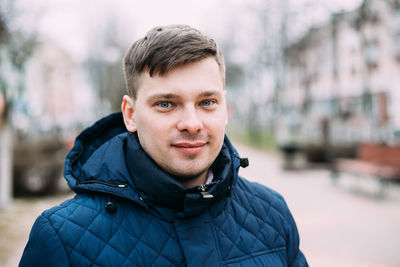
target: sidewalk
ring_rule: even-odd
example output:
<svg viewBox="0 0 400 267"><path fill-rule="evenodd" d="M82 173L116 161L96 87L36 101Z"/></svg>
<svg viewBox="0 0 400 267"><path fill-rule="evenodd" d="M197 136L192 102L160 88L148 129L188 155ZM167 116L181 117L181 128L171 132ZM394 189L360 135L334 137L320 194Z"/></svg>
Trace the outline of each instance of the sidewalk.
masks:
<svg viewBox="0 0 400 267"><path fill-rule="evenodd" d="M378 184L372 179L357 181L352 176L342 176L337 185L333 185L327 170L282 171L282 163L278 156L256 151L240 145L236 145L241 156L249 158L250 166L240 171L241 175L251 180L264 184L281 193L285 198L298 226L301 239L301 248L306 256L310 266L367 266L400 266L400 186L391 186L385 199L375 199L374 194L378 188Z"/></svg>
<svg viewBox="0 0 400 267"><path fill-rule="evenodd" d="M22 255L23 250L28 240L31 227L38 216L46 209L59 204L64 200L73 196L73 193L63 194L56 196L41 198L22 198L16 199L4 209L0 209L0 266L5 267L13 267L17 266Z"/></svg>

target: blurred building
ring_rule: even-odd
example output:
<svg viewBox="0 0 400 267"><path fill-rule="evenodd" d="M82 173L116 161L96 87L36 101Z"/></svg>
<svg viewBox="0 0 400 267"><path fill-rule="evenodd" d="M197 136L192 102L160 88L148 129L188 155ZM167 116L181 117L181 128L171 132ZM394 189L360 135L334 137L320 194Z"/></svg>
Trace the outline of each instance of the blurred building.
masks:
<svg viewBox="0 0 400 267"><path fill-rule="evenodd" d="M9 45L10 41L10 33L4 18L0 15L0 208L7 207L7 206L11 200L12 194L12 158L13 138L11 126L8 121L9 107L10 99L18 92L22 75L21 69L18 67L16 53L13 52Z"/></svg>
<svg viewBox="0 0 400 267"><path fill-rule="evenodd" d="M32 55L26 64L25 90L22 93L14 102L13 119L15 127L24 133L28 128L30 132L45 133L56 131L66 134L77 129L83 124L93 121L95 115L96 95L85 79L84 73L79 62L74 61L73 57L52 42L47 41L43 41L38 43Z"/></svg>
<svg viewBox="0 0 400 267"><path fill-rule="evenodd" d="M57 191L58 182L61 178L65 155L72 141L82 128L92 122L96 114L97 95L85 80L84 72L81 66L71 55L51 41L37 41L31 55L25 64L24 88L12 99L11 118L14 130L13 163L13 185L15 194L42 194L53 193Z"/></svg>
<svg viewBox="0 0 400 267"><path fill-rule="evenodd" d="M344 148L337 153L351 153L351 149L361 142L379 142L392 143L399 142L400 120L400 6L399 0L365 0L359 8L353 11L335 14L328 24L313 28L298 41L285 48L285 87L282 91L281 103L282 117L280 129L290 129L291 136L287 138L289 142L296 142L303 147L324 150L329 146L330 150L337 148Z"/></svg>

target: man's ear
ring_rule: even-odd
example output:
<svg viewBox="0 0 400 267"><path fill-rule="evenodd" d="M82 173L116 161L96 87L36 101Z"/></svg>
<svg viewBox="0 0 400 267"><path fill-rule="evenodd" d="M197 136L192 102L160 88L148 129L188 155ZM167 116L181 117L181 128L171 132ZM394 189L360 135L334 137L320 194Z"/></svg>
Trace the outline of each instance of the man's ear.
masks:
<svg viewBox="0 0 400 267"><path fill-rule="evenodd" d="M123 99L121 106L122 113L123 115L124 123L126 127L129 132L134 132L138 129L136 128L135 113L134 102L132 98L127 95L125 95L124 94Z"/></svg>

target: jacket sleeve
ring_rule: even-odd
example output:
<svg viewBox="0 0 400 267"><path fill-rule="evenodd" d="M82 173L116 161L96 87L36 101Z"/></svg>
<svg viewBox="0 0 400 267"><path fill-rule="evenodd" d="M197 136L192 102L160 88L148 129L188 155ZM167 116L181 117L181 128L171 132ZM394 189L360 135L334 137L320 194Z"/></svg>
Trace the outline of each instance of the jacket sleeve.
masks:
<svg viewBox="0 0 400 267"><path fill-rule="evenodd" d="M37 219L32 228L27 245L26 246L19 264L20 267L31 266L29 267L40 266L70 266L69 261L62 242L50 222L45 216L41 215Z"/></svg>
<svg viewBox="0 0 400 267"><path fill-rule="evenodd" d="M308 267L308 264L304 255L299 247L300 242L298 230L294 219L285 201L281 195L286 211L286 218L287 222L286 226L287 248L287 254L288 266L295 267Z"/></svg>
<svg viewBox="0 0 400 267"><path fill-rule="evenodd" d="M290 266L297 267L308 267L308 264L306 260L304 255L303 254L299 249L298 251L295 259Z"/></svg>

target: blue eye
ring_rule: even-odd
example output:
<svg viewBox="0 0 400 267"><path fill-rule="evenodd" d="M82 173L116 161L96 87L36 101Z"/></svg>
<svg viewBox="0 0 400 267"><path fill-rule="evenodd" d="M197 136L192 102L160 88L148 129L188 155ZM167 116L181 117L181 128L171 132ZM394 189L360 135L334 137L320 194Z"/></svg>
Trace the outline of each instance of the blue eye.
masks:
<svg viewBox="0 0 400 267"><path fill-rule="evenodd" d="M157 106L159 106L164 109L170 108L171 107L171 103L169 102L161 102L157 104L159 105Z"/></svg>
<svg viewBox="0 0 400 267"><path fill-rule="evenodd" d="M211 106L213 103L213 101L209 100L205 100L200 103L204 106Z"/></svg>

